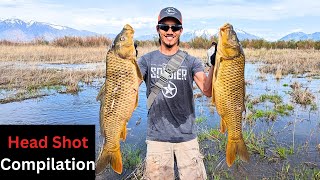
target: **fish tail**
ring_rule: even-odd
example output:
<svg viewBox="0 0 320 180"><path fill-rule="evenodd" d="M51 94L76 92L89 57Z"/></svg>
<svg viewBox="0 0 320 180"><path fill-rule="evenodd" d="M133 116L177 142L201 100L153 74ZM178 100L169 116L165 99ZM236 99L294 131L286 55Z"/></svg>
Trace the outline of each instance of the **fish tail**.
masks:
<svg viewBox="0 0 320 180"><path fill-rule="evenodd" d="M249 154L247 150L247 148L244 142L243 138L240 138L242 139L236 141L228 140L226 154L226 161L229 168L234 162L237 154L240 156L240 159L246 162L250 161L249 160Z"/></svg>
<svg viewBox="0 0 320 180"><path fill-rule="evenodd" d="M106 169L107 165L111 164L112 169L117 173L120 174L122 173L122 167L123 169L122 162L122 158L121 154L120 149L119 149L115 151L109 151L104 148L101 153L96 163L96 167L95 171L98 176L100 174Z"/></svg>

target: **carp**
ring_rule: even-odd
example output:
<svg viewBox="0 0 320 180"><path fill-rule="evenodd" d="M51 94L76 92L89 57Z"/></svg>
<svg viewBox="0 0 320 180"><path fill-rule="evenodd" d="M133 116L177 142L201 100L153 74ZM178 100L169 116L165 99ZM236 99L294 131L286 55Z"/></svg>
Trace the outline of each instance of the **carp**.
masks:
<svg viewBox="0 0 320 180"><path fill-rule="evenodd" d="M249 154L242 135L242 126L243 112L245 112L245 81L244 77L245 61L245 56L242 47L234 30L232 25L226 22L221 28L220 26L218 44L217 48L216 61L214 69L212 84L212 104L214 104L221 119L220 124L220 132L223 133L227 132L226 163L230 167L236 159L236 155L238 154L241 160L248 162L249 160Z"/></svg>
<svg viewBox="0 0 320 180"><path fill-rule="evenodd" d="M96 161L96 174L102 173L107 167L110 164L112 168L116 173L121 174L123 169L121 152L120 147L120 140L125 141L127 132L126 126L138 104L138 96L139 82L143 79L140 70L136 61L136 51L133 38L134 34L134 29L128 24L126 24L114 40L111 47L108 51L106 57L106 74L105 81L100 90L97 97L97 101L100 101L100 129L101 133L104 138L104 143L101 148L100 153Z"/></svg>

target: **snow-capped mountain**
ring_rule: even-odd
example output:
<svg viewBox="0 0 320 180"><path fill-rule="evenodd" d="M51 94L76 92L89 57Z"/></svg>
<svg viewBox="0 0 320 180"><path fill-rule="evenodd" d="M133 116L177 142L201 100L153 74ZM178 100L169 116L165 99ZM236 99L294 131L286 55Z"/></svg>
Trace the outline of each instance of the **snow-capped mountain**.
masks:
<svg viewBox="0 0 320 180"><path fill-rule="evenodd" d="M91 36L96 35L98 34L93 32L82 30L77 30L69 27L51 24L49 23L32 21L26 22L19 19L8 19L4 20L0 20L0 40L24 41L29 41L38 38L42 38L49 41L59 37L68 36Z"/></svg>
<svg viewBox="0 0 320 180"><path fill-rule="evenodd" d="M280 39L281 40L287 41L292 40L296 41L301 40L310 40L319 41L320 39L320 32L316 32L311 34L307 34L302 32L293 32L295 33L291 33L285 36Z"/></svg>
<svg viewBox="0 0 320 180"><path fill-rule="evenodd" d="M208 38L208 39L213 36L218 36L218 29L199 29L201 30L196 30L187 32L182 34L181 39L181 41L190 41L192 38L197 37L201 37ZM237 34L239 40L250 39L248 40L255 39L263 39L261 38L256 36L248 33L242 30L234 28Z"/></svg>
<svg viewBox="0 0 320 180"><path fill-rule="evenodd" d="M65 26L57 25L49 23L44 22L30 21L27 22L19 19L0 19L0 40L21 41L28 41L33 40L37 38L42 38L49 41L59 37L68 36L89 36L102 35L112 39L117 35L115 34L100 34L84 30L79 30ZM218 35L218 29L197 29L199 30L188 31L184 31L181 37L181 41L185 42L189 41L194 38L201 36L207 38ZM316 32L311 34L307 34L302 32L296 32L288 34L280 39L285 41L292 40L298 41L299 40L309 40L307 39L318 41L320 40L320 32ZM262 38L246 32L242 30L235 28L239 40L250 39L262 39ZM156 34L146 34L148 35L137 36L136 39L139 40L153 40L159 36Z"/></svg>
<svg viewBox="0 0 320 180"><path fill-rule="evenodd" d="M0 40L23 41L28 41L33 40L37 38L42 38L49 41L59 37L68 36L89 36L100 35L97 33L83 30L79 30L64 26L56 25L44 22L40 22L32 21L26 22L19 19L6 19L4 20L0 20ZM218 31L217 29L200 29L195 31L184 32L181 37L181 41L190 41L193 37L201 36L206 38L210 38L212 36L216 36ZM259 39L259 37L253 35L241 30L236 30L239 40L248 39ZM149 35L144 35L136 37L137 40L153 40L159 36L156 34L147 34ZM103 34L103 35L112 39L117 35L115 34Z"/></svg>
<svg viewBox="0 0 320 180"><path fill-rule="evenodd" d="M201 37L209 39L213 36L218 36L218 29L199 29L197 30L183 32L180 39L183 42L187 42L196 37ZM242 30L236 29L235 30L236 32L239 39L239 40L250 39L261 39L261 38L254 35L248 33ZM156 34L150 34L148 35L139 36L138 35L137 40L153 40L154 38L158 38L158 35Z"/></svg>

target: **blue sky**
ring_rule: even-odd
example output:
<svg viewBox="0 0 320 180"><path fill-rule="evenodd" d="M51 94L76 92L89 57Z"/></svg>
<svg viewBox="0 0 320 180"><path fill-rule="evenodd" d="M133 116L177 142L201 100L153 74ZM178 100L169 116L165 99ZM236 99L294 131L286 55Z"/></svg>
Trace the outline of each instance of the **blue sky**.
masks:
<svg viewBox="0 0 320 180"><path fill-rule="evenodd" d="M136 31L136 36L156 33L155 26L157 22L157 17L160 10L165 7L172 6L177 8L182 12L183 20L184 32L193 30L206 29L217 29L226 22L231 23L234 27L245 31L271 41L276 40L292 32L302 32L309 33L320 32L320 1L316 0L272 0L268 1L258 0L183 0L168 1L126 0L89 0L85 1L79 0L0 0L0 19L17 18L27 21L32 20L66 26L82 30L86 30L104 34L109 33L117 34L127 22L134 27Z"/></svg>

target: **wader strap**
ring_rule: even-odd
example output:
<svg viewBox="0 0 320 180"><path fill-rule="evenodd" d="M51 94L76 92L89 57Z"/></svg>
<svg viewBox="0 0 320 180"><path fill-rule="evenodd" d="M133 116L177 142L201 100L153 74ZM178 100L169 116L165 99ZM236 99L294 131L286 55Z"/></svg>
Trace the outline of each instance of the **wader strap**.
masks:
<svg viewBox="0 0 320 180"><path fill-rule="evenodd" d="M162 88L167 84L170 77L171 77L172 73L179 69L179 68L187 55L187 53L179 50L169 61L164 71L161 75L160 77L153 88L152 88L147 100L147 106L148 110L150 109L155 99Z"/></svg>

